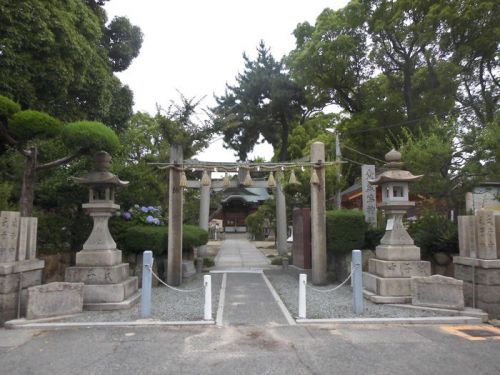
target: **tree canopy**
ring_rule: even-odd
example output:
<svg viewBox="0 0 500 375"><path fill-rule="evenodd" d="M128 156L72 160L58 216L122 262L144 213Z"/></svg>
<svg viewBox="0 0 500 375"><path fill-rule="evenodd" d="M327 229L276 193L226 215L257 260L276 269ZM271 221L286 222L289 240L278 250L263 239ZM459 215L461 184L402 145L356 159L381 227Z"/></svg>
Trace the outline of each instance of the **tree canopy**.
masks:
<svg viewBox="0 0 500 375"><path fill-rule="evenodd" d="M142 34L139 28L133 25L124 17L117 17L108 24L102 1L92 1L68 0L63 2L54 0L28 0L20 2L5 0L0 0L0 93L19 103L23 109L29 108L45 112L64 121L75 121L83 118L103 122L117 130L123 128L132 114L133 95L130 89L122 84L112 73L126 69L138 54L142 43Z"/></svg>

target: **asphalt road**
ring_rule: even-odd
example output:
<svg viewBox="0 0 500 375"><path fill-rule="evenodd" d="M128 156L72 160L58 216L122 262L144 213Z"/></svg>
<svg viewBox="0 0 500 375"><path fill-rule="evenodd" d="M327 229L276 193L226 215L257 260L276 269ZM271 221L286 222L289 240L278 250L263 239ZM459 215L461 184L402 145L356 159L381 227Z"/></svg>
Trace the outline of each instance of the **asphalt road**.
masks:
<svg viewBox="0 0 500 375"><path fill-rule="evenodd" d="M15 330L0 329L0 374L49 374L53 375L84 374L325 374L492 374L500 374L500 340L490 339L474 341L446 332L441 326L301 326L274 325L258 326L237 325L224 327L196 327L71 329L47 331Z"/></svg>

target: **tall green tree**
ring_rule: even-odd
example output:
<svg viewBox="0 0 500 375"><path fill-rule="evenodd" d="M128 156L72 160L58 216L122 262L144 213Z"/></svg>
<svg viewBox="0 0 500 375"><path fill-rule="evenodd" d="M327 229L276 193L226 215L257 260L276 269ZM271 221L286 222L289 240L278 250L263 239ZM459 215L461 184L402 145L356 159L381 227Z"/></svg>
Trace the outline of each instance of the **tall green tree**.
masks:
<svg viewBox="0 0 500 375"><path fill-rule="evenodd" d="M274 147L276 154L279 149L279 160L287 160L288 142L288 137L295 123L300 122L307 114L305 93L302 88L292 81L282 62L276 61L262 40L257 49L257 58L252 60L244 54L243 57L245 65L244 72L236 76L236 85L227 85L225 94L216 98L217 105L213 110L215 127L221 129L224 135L224 141L229 147L237 151L240 160L246 160L248 154L258 142L261 136Z"/></svg>
<svg viewBox="0 0 500 375"><path fill-rule="evenodd" d="M59 120L45 113L31 110L22 111L19 105L6 97L0 95L0 138L24 157L24 166L21 193L19 203L20 216L31 216L33 211L34 191L38 173L59 167L82 155L88 154L100 150L115 151L119 146L119 140L113 130L98 122L75 122L65 125ZM64 150L67 154L54 160L47 160L44 154L39 154L39 141L49 139L59 143L51 146Z"/></svg>
<svg viewBox="0 0 500 375"><path fill-rule="evenodd" d="M103 122L117 130L122 129L130 117L133 102L131 89L125 86L112 73L124 70L138 54L142 41L142 35L139 29L131 24L126 18L120 17L113 20L106 26L107 19L103 7L104 1L58 0L30 0L20 1L0 0L0 93L9 97L20 104L23 109L30 108L45 112L64 121L72 121L84 118Z"/></svg>

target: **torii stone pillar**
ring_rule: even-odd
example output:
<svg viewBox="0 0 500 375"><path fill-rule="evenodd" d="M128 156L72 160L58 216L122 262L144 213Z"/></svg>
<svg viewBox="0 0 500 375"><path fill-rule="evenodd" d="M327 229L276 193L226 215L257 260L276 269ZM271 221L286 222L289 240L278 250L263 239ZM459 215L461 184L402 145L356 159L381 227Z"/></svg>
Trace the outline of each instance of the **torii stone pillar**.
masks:
<svg viewBox="0 0 500 375"><path fill-rule="evenodd" d="M201 184L200 189L200 202L199 223L199 227L203 229L208 231L209 225L210 196L211 185L204 186L206 185ZM206 245L203 245L198 248L199 255L204 256L206 255ZM208 176L211 177L211 172L208 171Z"/></svg>
<svg viewBox="0 0 500 375"><path fill-rule="evenodd" d="M275 195L276 203L276 214L277 236L277 250L280 255L287 255L287 228L286 205L285 195L283 191L280 180L284 177L282 172L278 172L276 180L276 197Z"/></svg>
<svg viewBox="0 0 500 375"><path fill-rule="evenodd" d="M312 277L312 283L316 285L326 284L327 278L327 265L326 242L326 228L325 205L325 170L324 165L315 168L319 180L319 184L311 184L311 243ZM323 142L314 142L311 146L310 161L319 165L325 162L325 148Z"/></svg>
<svg viewBox="0 0 500 375"><path fill-rule="evenodd" d="M169 196L168 219L168 255L167 278L167 283L176 286L181 284L182 280L182 244L183 202L183 192L180 186L180 181L181 171L172 166L169 171ZM175 144L171 145L170 156L170 163L181 166L183 161L183 151L181 145Z"/></svg>

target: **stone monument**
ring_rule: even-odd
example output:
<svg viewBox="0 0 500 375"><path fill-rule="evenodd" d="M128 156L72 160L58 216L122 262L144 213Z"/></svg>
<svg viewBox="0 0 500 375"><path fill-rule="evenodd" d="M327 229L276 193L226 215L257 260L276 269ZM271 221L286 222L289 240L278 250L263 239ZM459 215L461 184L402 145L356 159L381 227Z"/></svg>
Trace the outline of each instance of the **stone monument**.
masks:
<svg viewBox="0 0 500 375"><path fill-rule="evenodd" d="M36 258L37 226L37 218L31 217L20 217L20 212L2 211L0 215L0 325L8 320L25 315L27 288L41 284L42 278L42 270L44 267L44 261Z"/></svg>
<svg viewBox="0 0 500 375"><path fill-rule="evenodd" d="M114 188L128 185L128 182L122 181L109 171L111 164L111 156L105 152L98 152L95 157L95 169L83 177L73 177L73 181L89 187L89 202L81 205L94 220L93 229L82 250L76 254L76 266L66 268L65 280L69 282L84 282L83 293L83 302L85 310L111 310L128 308L139 300L140 294L138 290L138 278L129 276L129 263L122 263L122 252L116 248L116 244L109 231L107 220L121 207L114 202Z"/></svg>
<svg viewBox="0 0 500 375"><path fill-rule="evenodd" d="M496 216L492 210L481 209L474 215L458 216L459 242L459 256L453 257L455 278L464 281L464 296L466 305L479 308L487 312L492 317L500 318L500 216Z"/></svg>
<svg viewBox="0 0 500 375"><path fill-rule="evenodd" d="M409 202L409 183L420 180L423 176L414 176L409 172L402 169L401 155L397 150L392 150L384 156L387 162L384 166L387 170L382 173L375 179L369 180L369 184L381 186L382 202L379 207L384 210L387 218L386 232L381 241L380 245L376 247L376 257L369 260L369 271L363 273L363 281L365 297L376 303L411 303L412 299L411 286L411 278L415 276L430 276L430 262L420 260L420 248L416 246L404 227L402 220L404 215L410 207L414 206L414 202Z"/></svg>

